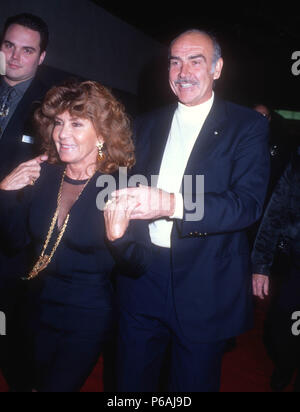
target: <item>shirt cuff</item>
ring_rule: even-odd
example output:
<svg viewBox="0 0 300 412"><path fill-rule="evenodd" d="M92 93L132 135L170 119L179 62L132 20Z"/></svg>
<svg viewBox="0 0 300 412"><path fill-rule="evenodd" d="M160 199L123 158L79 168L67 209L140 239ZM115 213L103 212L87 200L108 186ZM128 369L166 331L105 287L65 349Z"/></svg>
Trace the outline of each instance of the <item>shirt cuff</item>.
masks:
<svg viewBox="0 0 300 412"><path fill-rule="evenodd" d="M184 210L183 197L181 193L174 193L175 197L175 210L174 214L169 218L172 219L181 219L182 221L184 214Z"/></svg>

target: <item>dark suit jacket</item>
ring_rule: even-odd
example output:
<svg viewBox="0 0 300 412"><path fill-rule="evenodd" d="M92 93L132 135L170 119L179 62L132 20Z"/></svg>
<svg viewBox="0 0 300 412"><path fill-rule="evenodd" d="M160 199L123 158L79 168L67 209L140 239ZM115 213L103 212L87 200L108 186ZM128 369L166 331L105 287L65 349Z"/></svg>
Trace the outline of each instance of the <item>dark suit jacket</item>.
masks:
<svg viewBox="0 0 300 412"><path fill-rule="evenodd" d="M252 254L253 272L259 274L270 275L273 262L278 251L278 244L283 245L283 250L289 257L289 263L297 267L300 271L300 157L295 155L280 179L275 189L262 220L256 239ZM288 277L289 268L285 267L285 276Z"/></svg>
<svg viewBox="0 0 300 412"><path fill-rule="evenodd" d="M29 135L33 137L32 123L31 121L34 110L37 106L37 102L42 100L49 87L41 80L36 76L25 93L8 124L0 141L0 180L9 173L17 166L21 163L31 159L38 154L36 144L31 144L22 142L23 135Z"/></svg>
<svg viewBox="0 0 300 412"><path fill-rule="evenodd" d="M27 135L34 137L32 122L32 115L39 101L41 101L49 88L49 86L45 81L41 79L38 73L25 93L9 122L0 141L0 180L7 176L10 172L20 164L33 158L39 154L39 146L37 141L33 144L26 143L22 141L23 135ZM6 248L6 240L4 235L0 233L0 287L6 285L6 283L14 280L13 278L21 274L24 269L24 262L26 258L26 253L24 252L22 257L20 254L16 255Z"/></svg>
<svg viewBox="0 0 300 412"><path fill-rule="evenodd" d="M193 176L195 183L196 175L205 175L204 216L201 221L188 221L188 215L193 212L186 207L196 199L195 184L191 193L185 192L186 205L183 220L175 221L172 234L172 245L173 285L176 310L183 331L190 340L206 342L222 340L242 333L252 325L252 298L250 252L245 229L259 219L262 212L269 178L268 123L262 116L249 109L216 98L213 107L203 127L190 157L185 174ZM144 116L137 120L135 130L137 164L135 169L136 173L146 175L150 183L150 175L158 175L176 106L170 106ZM127 307L132 311L143 311L143 298L147 292L143 284L144 275L137 279L131 279L125 276L119 276L118 287L121 305Z"/></svg>

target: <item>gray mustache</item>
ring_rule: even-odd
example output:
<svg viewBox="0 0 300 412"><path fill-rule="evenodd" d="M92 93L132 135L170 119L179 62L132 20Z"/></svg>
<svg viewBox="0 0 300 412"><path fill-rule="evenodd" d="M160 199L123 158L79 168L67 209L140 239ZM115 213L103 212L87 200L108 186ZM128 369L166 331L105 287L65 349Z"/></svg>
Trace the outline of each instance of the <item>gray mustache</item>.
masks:
<svg viewBox="0 0 300 412"><path fill-rule="evenodd" d="M199 85L199 82L192 80L184 79L180 79L176 81L175 84L177 85L186 84Z"/></svg>

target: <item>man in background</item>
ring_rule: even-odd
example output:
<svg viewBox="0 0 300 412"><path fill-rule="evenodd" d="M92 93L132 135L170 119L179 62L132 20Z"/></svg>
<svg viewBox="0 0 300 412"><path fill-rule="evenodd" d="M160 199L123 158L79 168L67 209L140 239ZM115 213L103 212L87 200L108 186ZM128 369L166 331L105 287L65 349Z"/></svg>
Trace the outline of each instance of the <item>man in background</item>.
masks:
<svg viewBox="0 0 300 412"><path fill-rule="evenodd" d="M5 74L0 77L0 180L9 173L18 165L35 157L39 153L38 145L34 138L31 122L33 113L36 106L50 87L39 78L38 69L45 59L49 36L47 24L39 17L29 14L21 14L7 19L1 39L0 49L5 56ZM23 342L17 344L19 329L18 319L15 314L21 291L18 279L23 275L28 254L15 254L5 248L5 240L0 233L0 311L6 314L7 326L7 336L0 336L0 367L12 391L26 390L23 386L22 370L27 368L22 366L22 352Z"/></svg>
<svg viewBox="0 0 300 412"><path fill-rule="evenodd" d="M291 156L293 151L292 142L284 123L284 118L270 108L270 106L262 103L254 105L253 109L259 113L268 120L270 126L269 143L271 166L270 180L266 202L268 202L273 192L278 181L282 175L288 164L291 159Z"/></svg>
<svg viewBox="0 0 300 412"><path fill-rule="evenodd" d="M6 58L6 74L0 78L0 177L4 176L20 163L32 158L36 153L36 149L33 138L29 133L32 132L30 122L31 117L34 107L34 102L42 99L48 88L39 78L37 74L38 67L42 64L45 58L49 35L47 25L38 17L28 14L22 14L17 16L11 17L6 21L1 41L1 50L4 54Z"/></svg>

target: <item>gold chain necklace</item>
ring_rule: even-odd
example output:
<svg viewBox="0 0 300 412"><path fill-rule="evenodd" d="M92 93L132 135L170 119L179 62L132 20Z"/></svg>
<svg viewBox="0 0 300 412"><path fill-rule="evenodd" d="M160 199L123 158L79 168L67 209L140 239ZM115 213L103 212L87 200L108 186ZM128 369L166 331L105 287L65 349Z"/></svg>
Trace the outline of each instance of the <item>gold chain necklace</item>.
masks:
<svg viewBox="0 0 300 412"><path fill-rule="evenodd" d="M58 219L61 200L62 194L63 185L66 174L66 168L65 170L62 179L59 191L57 202L57 207L48 232L45 243L43 247L42 252L37 262L27 278L23 280L31 280L38 276L40 272L47 268L51 262L54 255L59 245L66 230L70 217L70 213L68 214L60 231L58 237L54 246L49 256L46 253L47 248L52 237L54 230L56 224ZM94 177L94 173L88 180L82 189L77 198L75 202L76 203L90 181Z"/></svg>

